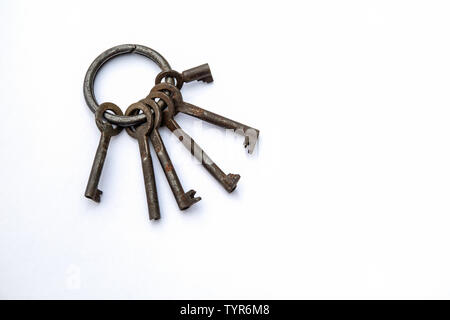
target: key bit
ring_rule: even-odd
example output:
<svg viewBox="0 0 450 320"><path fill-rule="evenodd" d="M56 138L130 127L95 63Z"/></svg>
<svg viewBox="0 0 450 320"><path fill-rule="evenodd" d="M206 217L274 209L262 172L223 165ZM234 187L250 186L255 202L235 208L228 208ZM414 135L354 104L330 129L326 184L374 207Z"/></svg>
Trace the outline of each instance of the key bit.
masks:
<svg viewBox="0 0 450 320"><path fill-rule="evenodd" d="M198 81L202 81L206 83L210 83L213 82L213 79L209 65L206 63L199 66L186 70L182 72L182 76L183 82L188 83L196 80Z"/></svg>

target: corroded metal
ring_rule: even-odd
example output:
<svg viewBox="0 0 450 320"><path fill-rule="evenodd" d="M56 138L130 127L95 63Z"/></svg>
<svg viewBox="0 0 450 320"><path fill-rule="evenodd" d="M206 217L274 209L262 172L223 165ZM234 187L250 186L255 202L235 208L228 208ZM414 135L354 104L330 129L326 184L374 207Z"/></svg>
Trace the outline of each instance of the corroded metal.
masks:
<svg viewBox="0 0 450 320"><path fill-rule="evenodd" d="M94 82L97 74L101 67L108 61L119 55L126 54L138 54L146 57L152 60L160 67L162 71L167 71L171 69L169 64L165 58L155 50L141 45L131 44L125 44L116 46L105 51L94 60L87 71L84 81L83 89L85 100L89 108L95 113L99 106L96 100L94 92ZM106 113L105 118L113 124L123 126L128 126L142 123L147 118L142 114L131 116L120 116L108 113ZM167 81L170 83L174 83L174 79L168 76Z"/></svg>
<svg viewBox="0 0 450 320"><path fill-rule="evenodd" d="M149 108L142 102L138 102L129 106L125 113L125 115L129 116L141 111L147 120L143 123L134 127L127 127L126 130L129 135L138 140L145 187L150 220L158 220L160 217L160 210L153 167L148 138L153 128L154 122ZM161 118L159 114L155 119Z"/></svg>
<svg viewBox="0 0 450 320"><path fill-rule="evenodd" d="M240 174L225 174L197 143L181 128L174 118L175 110L166 109L163 114L163 124L172 131L172 132L201 164L228 192L234 191L240 178ZM153 88L151 92L163 91L165 90L170 92L171 96L176 106L182 103L182 99L180 91L173 85L166 83L160 83Z"/></svg>
<svg viewBox="0 0 450 320"><path fill-rule="evenodd" d="M178 89L181 89L184 83L188 83L196 80L201 81L208 83L213 82L213 79L209 65L206 63L201 65L184 71L180 75L180 73L174 70L168 70L162 71L156 76L155 81L155 85L161 83L163 79L168 79L173 78L177 79L175 84Z"/></svg>
<svg viewBox="0 0 450 320"><path fill-rule="evenodd" d="M195 80L200 81L202 81L206 83L210 83L213 82L213 79L209 65L206 63L199 66L183 71L182 74L183 82L188 83Z"/></svg>
<svg viewBox="0 0 450 320"><path fill-rule="evenodd" d="M259 134L259 130L222 116L189 103L185 102L177 106L177 111L183 113L184 113L202 120L227 129L233 129L237 133L242 135L245 137L244 141L244 145L248 150L249 154L253 153Z"/></svg>
<svg viewBox="0 0 450 320"><path fill-rule="evenodd" d="M83 87L85 99L88 106L96 115L96 122L101 132L101 136L87 186L85 196L99 203L102 192L98 188L101 172L103 167L111 137L118 134L124 126L128 134L138 140L149 214L150 220L156 220L160 218L160 211L152 158L151 157L149 139L154 148L176 201L180 210L187 209L202 198L195 196L196 191L192 190L185 192L159 133L160 126L166 126L214 178L230 193L235 189L240 178L239 174L225 174L204 151L179 125L174 118L177 113L181 112L221 127L227 129L231 129L245 137L244 145L251 154L255 147L259 134L259 130L183 101L182 95L180 91L184 84L195 80L210 83L213 79L209 65L205 64L186 70L181 73L171 69L170 65L159 53L152 49L144 46L132 44L125 44L108 49L96 58L89 68L86 74ZM116 56L129 53L140 54L154 61L162 70L156 77L154 86L147 97L131 105L126 111L124 116L119 107L111 103L98 104L93 91L95 78L102 65Z"/></svg>
<svg viewBox="0 0 450 320"><path fill-rule="evenodd" d="M188 208L192 205L201 200L201 197L195 197L196 191L192 189L185 193L175 169L165 147L162 139L158 131L159 126L161 122L159 107L154 101L156 98L164 100L168 110L174 110L174 105L171 99L165 94L161 92L152 92L143 102L153 109L155 113L155 118L158 117L158 120L155 121L155 125L150 135L150 139L151 141L167 180L180 210L184 210Z"/></svg>
<svg viewBox="0 0 450 320"><path fill-rule="evenodd" d="M86 197L96 202L100 202L100 197L102 193L98 188L100 177L104 164L106 158L107 152L111 137L120 133L122 129L121 127L114 128L108 121L103 118L104 115L107 110L113 111L117 115L123 115L121 109L116 105L112 103L102 103L96 111L96 123L101 133L100 141L94 159L85 193Z"/></svg>
<svg viewBox="0 0 450 320"><path fill-rule="evenodd" d="M244 147L247 148L249 153L253 153L259 134L259 130L233 120L227 118L220 115L194 105L183 101L181 93L176 87L166 83L161 83L154 86L153 90L159 91L162 90L170 92L175 102L175 113L181 112L226 129L233 129L235 133L245 136Z"/></svg>

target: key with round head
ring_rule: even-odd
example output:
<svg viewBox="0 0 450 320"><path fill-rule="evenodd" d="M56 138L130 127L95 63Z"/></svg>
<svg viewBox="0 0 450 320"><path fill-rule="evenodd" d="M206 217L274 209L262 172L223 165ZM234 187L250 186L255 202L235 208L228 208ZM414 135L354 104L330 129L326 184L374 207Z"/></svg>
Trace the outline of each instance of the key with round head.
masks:
<svg viewBox="0 0 450 320"><path fill-rule="evenodd" d="M149 108L143 102L138 102L129 106L125 113L127 116L136 114L141 111L146 117L146 122L140 124L136 126L131 126L126 128L127 133L132 137L138 140L145 187L147 201L150 220L156 220L160 219L160 211L153 166L149 145L148 139L153 127L154 122L152 114Z"/></svg>
<svg viewBox="0 0 450 320"><path fill-rule="evenodd" d="M170 187L178 205L180 210L184 210L202 199L199 197L195 197L196 191L192 190L185 192L178 177L158 130L162 120L160 108L154 99L159 99L164 101L168 109L174 111L174 105L170 97L161 92L152 92L147 98L141 101L150 107L153 111L155 116L154 127L150 135L150 139Z"/></svg>
<svg viewBox="0 0 450 320"><path fill-rule="evenodd" d="M171 78L176 80L175 84L178 89L182 88L183 84L197 80L198 81L202 81L208 83L213 82L213 78L208 64L206 63L201 65L184 71L180 73L174 70L168 70L160 72L156 77L155 82L156 85L162 82L163 79L169 79Z"/></svg>
<svg viewBox="0 0 450 320"><path fill-rule="evenodd" d="M174 117L176 110L167 108L163 113L163 120L162 124L169 128L172 132L201 164L227 191L231 193L235 189L240 178L240 175L236 174L226 174L222 171L193 139L184 131L174 119ZM179 90L175 86L165 83L161 83L153 88L151 93L154 92L159 92L158 88L169 93L176 106L181 100L181 95Z"/></svg>
<svg viewBox="0 0 450 320"><path fill-rule="evenodd" d="M105 111L113 111L117 115L123 115L121 109L115 104L106 102L100 105L96 112L95 117L96 124L100 131L101 135L99 143L91 170L87 186L85 192L86 197L96 202L100 202L102 191L98 189L99 181L106 157L111 137L120 133L122 129L121 127L115 127L104 118Z"/></svg>
<svg viewBox="0 0 450 320"><path fill-rule="evenodd" d="M182 96L180 91L176 93L177 98L178 96L176 107L176 113L180 112L197 118L210 123L221 127L227 129L232 129L238 134L244 136L244 147L247 148L249 153L253 153L257 140L259 136L259 130L233 120L227 118L220 115L183 101ZM154 90L159 91L164 90L168 91L166 82L155 85ZM171 89L173 91L179 88Z"/></svg>

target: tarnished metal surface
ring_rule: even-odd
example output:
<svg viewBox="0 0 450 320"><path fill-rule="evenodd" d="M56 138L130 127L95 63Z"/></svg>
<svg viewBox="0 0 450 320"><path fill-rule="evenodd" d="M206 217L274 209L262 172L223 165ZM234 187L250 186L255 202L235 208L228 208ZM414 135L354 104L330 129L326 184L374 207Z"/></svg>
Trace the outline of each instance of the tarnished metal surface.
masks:
<svg viewBox="0 0 450 320"><path fill-rule="evenodd" d="M96 122L101 132L101 136L87 186L85 196L99 203L102 191L98 190L99 181L111 137L118 134L124 126L128 134L138 141L150 220L156 220L160 218L160 210L152 158L151 157L149 139L154 148L176 201L180 210L185 210L202 199L195 196L196 191L192 190L185 192L159 133L159 126L166 126L214 178L230 193L235 189L240 178L238 174L225 174L204 151L179 125L174 118L177 113L181 112L221 127L227 129L231 129L245 137L244 146L248 148L249 153L253 153L259 134L259 130L188 103L184 102L180 90L184 84L196 80L208 83L214 81L208 63L184 71L180 73L171 69L169 63L156 51L147 47L133 44L126 44L117 46L107 50L95 59L86 73L83 90L86 102L89 107L96 115ZM104 63L119 55L129 53L140 54L154 61L162 70L156 77L154 86L147 97L131 105L123 115L119 107L111 103L98 104L93 91L96 74Z"/></svg>
<svg viewBox="0 0 450 320"><path fill-rule="evenodd" d="M200 81L202 81L208 83L213 82L213 79L209 65L206 63L199 66L183 71L182 74L183 82L188 83L195 80Z"/></svg>
<svg viewBox="0 0 450 320"><path fill-rule="evenodd" d="M181 89L184 83L188 83L196 80L201 81L208 83L213 82L213 78L208 64L207 63L184 71L180 75L180 73L174 70L169 70L163 71L158 74L155 79L155 85L161 83L163 79L168 79L173 78L177 79L175 84L178 89ZM169 80L168 82L172 84Z"/></svg>
<svg viewBox="0 0 450 320"><path fill-rule="evenodd" d="M113 112L117 115L123 115L121 109L116 105L112 103L102 103L96 111L96 123L101 133L101 137L95 156L85 193L85 196L93 201L100 202L100 198L102 191L98 189L99 180L103 168L107 153L107 151L111 137L120 133L122 129L121 127L114 128L108 121L103 118L106 111L109 110Z"/></svg>
<svg viewBox="0 0 450 320"><path fill-rule="evenodd" d="M174 167L165 147L162 139L158 131L159 126L161 122L159 107L154 101L155 98L162 99L167 106L167 110L174 111L174 105L170 97L168 97L165 93L159 92L151 92L147 98L142 101L145 103L155 111L155 115L158 115L159 119L153 129L150 138L171 189L180 210L185 210L195 203L201 200L200 196L195 198L196 190L190 190L185 193Z"/></svg>
<svg viewBox="0 0 450 320"><path fill-rule="evenodd" d="M106 62L119 55L126 54L138 54L146 57L152 60L160 67L162 71L167 71L171 69L169 64L165 58L155 50L141 45L131 44L125 44L116 46L105 51L94 60L90 66L85 76L83 88L84 96L88 107L95 113L99 106L96 100L94 92L94 84L95 78L99 70ZM142 114L133 116L119 116L108 113L105 113L105 118L113 124L124 126L128 126L144 122L146 117ZM170 76L167 80L169 83L173 83L173 80Z"/></svg>
<svg viewBox="0 0 450 320"><path fill-rule="evenodd" d="M148 138L153 128L154 121L149 108L141 101L130 105L124 114L128 116L133 115L142 110L144 117L145 115L147 121L134 127L127 127L126 130L129 135L138 140L140 154L147 200L150 220L158 220L160 217L160 210L153 167L153 165L149 145ZM159 113L156 118L156 119L160 118Z"/></svg>
<svg viewBox="0 0 450 320"><path fill-rule="evenodd" d="M256 145L257 140L259 136L259 130L233 120L227 118L189 103L183 101L181 92L175 86L165 83L159 83L151 90L164 91L169 91L175 103L175 114L181 112L226 129L233 129L236 133L245 136L244 147L248 148L248 152L252 153Z"/></svg>
<svg viewBox="0 0 450 320"><path fill-rule="evenodd" d="M234 191L241 176L237 174L225 174L204 151L179 125L174 119L175 110L168 109L164 111L163 124L172 131L172 132L201 164L228 192ZM182 99L180 91L173 85L166 83L161 83L153 88L151 92L162 90L166 90L170 92L171 96L175 103L175 106L182 103Z"/></svg>

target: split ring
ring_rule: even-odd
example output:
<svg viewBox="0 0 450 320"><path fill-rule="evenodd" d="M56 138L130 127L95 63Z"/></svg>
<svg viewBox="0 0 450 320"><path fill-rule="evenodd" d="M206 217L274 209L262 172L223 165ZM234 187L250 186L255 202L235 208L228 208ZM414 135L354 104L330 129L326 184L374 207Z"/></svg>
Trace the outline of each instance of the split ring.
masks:
<svg viewBox="0 0 450 320"><path fill-rule="evenodd" d="M94 90L94 82L97 74L101 67L108 61L119 55L132 53L141 55L147 57L158 65L162 71L169 71L171 68L168 62L163 56L153 49L141 45L131 44L125 44L116 46L105 51L94 60L88 69L85 76L83 88L83 91L86 103L93 113L95 113L99 107L99 105L95 97ZM146 118L145 114L142 114L130 116L122 116L106 112L104 116L110 123L124 127L138 124L144 122ZM167 81L170 83L174 83L174 79L168 76Z"/></svg>

